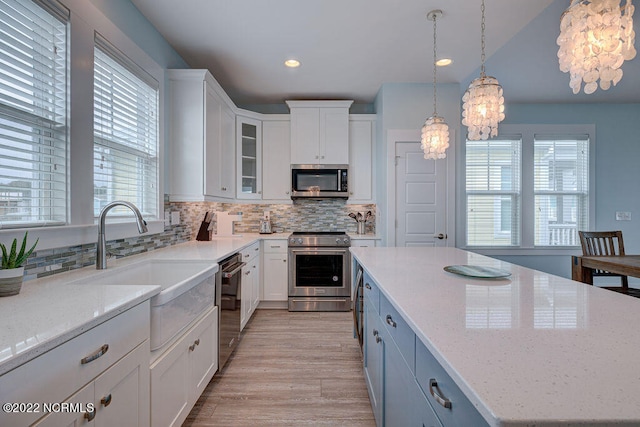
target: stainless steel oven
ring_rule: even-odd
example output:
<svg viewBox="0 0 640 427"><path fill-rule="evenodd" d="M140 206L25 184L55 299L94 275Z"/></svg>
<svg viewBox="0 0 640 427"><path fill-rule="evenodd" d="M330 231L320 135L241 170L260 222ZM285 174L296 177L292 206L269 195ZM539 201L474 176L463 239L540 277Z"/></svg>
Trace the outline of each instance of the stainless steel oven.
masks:
<svg viewBox="0 0 640 427"><path fill-rule="evenodd" d="M348 249L350 245L350 238L343 232L295 232L289 238L288 248L289 260L289 296L288 303L289 311L349 311L351 307L350 258Z"/></svg>

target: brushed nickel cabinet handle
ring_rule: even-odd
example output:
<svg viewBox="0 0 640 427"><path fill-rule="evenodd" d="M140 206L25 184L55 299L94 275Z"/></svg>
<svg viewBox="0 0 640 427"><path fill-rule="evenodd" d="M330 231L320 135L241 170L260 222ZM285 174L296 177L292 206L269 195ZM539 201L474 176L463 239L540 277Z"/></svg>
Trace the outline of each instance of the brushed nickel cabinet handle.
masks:
<svg viewBox="0 0 640 427"><path fill-rule="evenodd" d="M379 335L379 331L378 331L374 329L372 332L373 336L377 336Z"/></svg>
<svg viewBox="0 0 640 427"><path fill-rule="evenodd" d="M397 327L397 323L393 320L391 315L388 315L387 314L386 319L387 324L388 324L395 328Z"/></svg>
<svg viewBox="0 0 640 427"><path fill-rule="evenodd" d="M382 339L379 335L377 336L376 337L376 343L380 343L382 340Z"/></svg>
<svg viewBox="0 0 640 427"><path fill-rule="evenodd" d="M194 342L194 343L197 347L200 343L200 339L196 339Z"/></svg>
<svg viewBox="0 0 640 427"><path fill-rule="evenodd" d="M194 351L197 345L198 346L200 343L200 339L196 339L193 343L193 344L188 347L189 349L189 351Z"/></svg>
<svg viewBox="0 0 640 427"><path fill-rule="evenodd" d="M430 393L440 405L451 410L452 404L450 400L441 396L437 381L432 377L429 381L429 391Z"/></svg>
<svg viewBox="0 0 640 427"><path fill-rule="evenodd" d="M110 404L112 400L112 395L110 394L102 398L100 402L103 406L108 407Z"/></svg>
<svg viewBox="0 0 640 427"><path fill-rule="evenodd" d="M89 422L90 422L95 418L96 414L96 410L94 408L92 411L84 413L84 418Z"/></svg>
<svg viewBox="0 0 640 427"><path fill-rule="evenodd" d="M108 344L104 344L102 347L92 354L85 357L81 359L81 364L87 364L99 358L108 352L109 346Z"/></svg>
<svg viewBox="0 0 640 427"><path fill-rule="evenodd" d="M372 288L370 284L368 283L365 284L366 289L371 290Z"/></svg>

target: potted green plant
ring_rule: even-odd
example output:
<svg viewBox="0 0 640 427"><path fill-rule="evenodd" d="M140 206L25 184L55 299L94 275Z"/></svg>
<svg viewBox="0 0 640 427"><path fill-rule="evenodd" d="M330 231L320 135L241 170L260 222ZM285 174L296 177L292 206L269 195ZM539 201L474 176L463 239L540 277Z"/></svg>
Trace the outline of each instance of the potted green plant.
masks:
<svg viewBox="0 0 640 427"><path fill-rule="evenodd" d="M15 295L19 293L22 285L24 270L22 265L33 251L38 243L39 238L28 251L26 250L28 233L26 231L19 252L17 249L17 239L14 239L9 251L4 244L0 243L0 248L2 251L2 256L0 272L0 297Z"/></svg>

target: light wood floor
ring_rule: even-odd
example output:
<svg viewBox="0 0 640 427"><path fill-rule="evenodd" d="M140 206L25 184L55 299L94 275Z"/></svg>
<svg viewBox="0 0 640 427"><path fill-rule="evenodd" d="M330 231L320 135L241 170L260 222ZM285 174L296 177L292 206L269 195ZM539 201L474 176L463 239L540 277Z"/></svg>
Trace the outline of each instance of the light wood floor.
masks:
<svg viewBox="0 0 640 427"><path fill-rule="evenodd" d="M257 310L245 330L242 340L224 369L216 374L190 413L183 427L218 426L341 426L374 427L375 424L363 376L361 353L356 341L352 336L352 314L348 312L289 312L285 310Z"/></svg>

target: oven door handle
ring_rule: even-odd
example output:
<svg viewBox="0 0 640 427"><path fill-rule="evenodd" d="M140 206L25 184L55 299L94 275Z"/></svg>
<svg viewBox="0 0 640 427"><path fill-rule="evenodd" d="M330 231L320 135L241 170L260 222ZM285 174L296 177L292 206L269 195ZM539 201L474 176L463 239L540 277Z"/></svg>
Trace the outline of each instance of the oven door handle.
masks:
<svg viewBox="0 0 640 427"><path fill-rule="evenodd" d="M242 263L237 264L236 263L237 267L230 271L223 271L222 273L222 277L225 278L230 278L232 277L240 271L246 264L245 262L240 262Z"/></svg>

